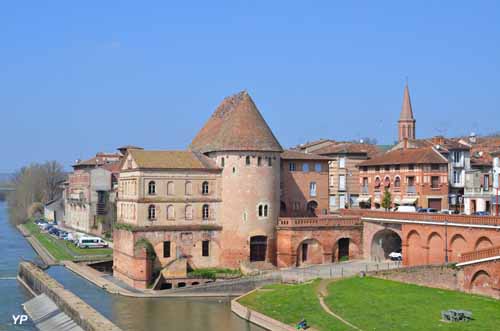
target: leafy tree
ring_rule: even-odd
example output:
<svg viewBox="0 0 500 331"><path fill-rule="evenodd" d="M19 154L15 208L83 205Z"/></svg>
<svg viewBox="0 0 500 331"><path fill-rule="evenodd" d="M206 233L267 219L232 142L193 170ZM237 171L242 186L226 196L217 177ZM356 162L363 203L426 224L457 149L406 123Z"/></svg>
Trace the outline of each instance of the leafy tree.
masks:
<svg viewBox="0 0 500 331"><path fill-rule="evenodd" d="M391 205L391 201L392 199L391 194L387 188L385 188L385 189L381 205L386 211L390 209Z"/></svg>

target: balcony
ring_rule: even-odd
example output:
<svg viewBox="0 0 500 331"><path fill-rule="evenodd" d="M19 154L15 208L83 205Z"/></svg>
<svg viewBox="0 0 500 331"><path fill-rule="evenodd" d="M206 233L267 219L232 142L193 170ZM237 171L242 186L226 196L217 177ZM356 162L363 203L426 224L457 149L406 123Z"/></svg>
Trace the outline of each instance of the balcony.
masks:
<svg viewBox="0 0 500 331"><path fill-rule="evenodd" d="M465 189L464 187L464 192L465 196L476 197L484 197L486 198L492 195L492 191L488 189L484 189L483 187L466 187Z"/></svg>
<svg viewBox="0 0 500 331"><path fill-rule="evenodd" d="M416 186L408 186L407 189L407 194L416 194Z"/></svg>

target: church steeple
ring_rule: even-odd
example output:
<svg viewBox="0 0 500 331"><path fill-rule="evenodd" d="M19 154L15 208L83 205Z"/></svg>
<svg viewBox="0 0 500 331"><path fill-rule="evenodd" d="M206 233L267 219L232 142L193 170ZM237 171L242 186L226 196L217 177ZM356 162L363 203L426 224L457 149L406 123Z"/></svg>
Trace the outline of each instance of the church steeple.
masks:
<svg viewBox="0 0 500 331"><path fill-rule="evenodd" d="M416 121L413 114L409 92L408 84L406 84L404 91L403 101L402 106L400 117L398 124L399 133L398 136L398 141L401 141L405 139L415 139L415 135Z"/></svg>

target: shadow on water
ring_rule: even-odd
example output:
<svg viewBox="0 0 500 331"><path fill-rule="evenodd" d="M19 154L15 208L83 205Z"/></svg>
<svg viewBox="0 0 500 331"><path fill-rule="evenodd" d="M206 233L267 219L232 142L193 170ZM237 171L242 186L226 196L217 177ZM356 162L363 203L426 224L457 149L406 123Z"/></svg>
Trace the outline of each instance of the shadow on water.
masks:
<svg viewBox="0 0 500 331"><path fill-rule="evenodd" d="M261 331L264 330L243 320L231 313L229 299L225 298L217 299L191 299L176 298L148 299L130 298L112 295L97 287L63 267L52 267L46 271L65 287L77 295L120 327L125 330L141 331L145 330L152 331L158 330L193 331L201 330L206 331ZM0 251L2 255L0 259L0 277L12 277L16 275L18 264L21 258L33 260L36 256L32 249L15 228L8 223L5 205L0 201ZM12 325L12 314L22 314L21 304L30 299L29 295L16 280L0 280L0 330L26 330L30 331L35 329L30 325L21 327Z"/></svg>

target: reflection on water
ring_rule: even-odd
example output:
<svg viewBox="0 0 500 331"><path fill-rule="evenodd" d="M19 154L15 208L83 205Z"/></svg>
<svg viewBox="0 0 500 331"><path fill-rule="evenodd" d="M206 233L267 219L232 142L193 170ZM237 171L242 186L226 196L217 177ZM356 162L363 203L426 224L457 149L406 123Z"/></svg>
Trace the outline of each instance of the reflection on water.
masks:
<svg viewBox="0 0 500 331"><path fill-rule="evenodd" d="M187 299L179 298L163 298L145 299L133 298L111 295L103 290L96 287L63 267L53 267L48 270L49 274L96 309L123 329L140 331L145 330L164 330L187 331L199 330L236 331L259 331L263 329L246 322L231 313L230 308L230 302L228 298Z"/></svg>
<svg viewBox="0 0 500 331"><path fill-rule="evenodd" d="M115 323L124 330L141 331L145 330L152 331L158 330L193 331L201 330L206 331L262 331L262 329L244 321L231 313L229 299L184 299L180 298L148 299L130 298L112 295L97 287L63 267L52 267L47 272L64 286ZM15 277L20 258L33 259L35 255L31 247L22 237L17 230L8 223L5 204L0 201L0 277ZM30 299L29 295L16 280L0 280L0 331L8 330L25 331L35 330L32 325L20 327L12 325L12 314L22 314L21 304Z"/></svg>

